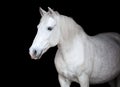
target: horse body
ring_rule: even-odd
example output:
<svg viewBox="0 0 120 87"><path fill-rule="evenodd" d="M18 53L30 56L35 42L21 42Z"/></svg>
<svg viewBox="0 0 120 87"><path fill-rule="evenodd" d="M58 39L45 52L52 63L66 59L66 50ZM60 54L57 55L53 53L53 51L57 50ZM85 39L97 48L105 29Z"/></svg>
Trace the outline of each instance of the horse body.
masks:
<svg viewBox="0 0 120 87"><path fill-rule="evenodd" d="M112 80L117 77L120 73L120 35L116 33L109 33L99 34L94 36L90 36L85 33L81 26L80 26L72 19L66 16L60 15L61 14L55 12L51 9L49 7L49 12L47 13L41 9L42 13L43 19L47 21L40 20L43 21L40 26L40 28L43 27L37 34L37 35L30 49L30 54L33 59L40 58L43 53L46 52L47 49L53 46L58 45L58 49L55 58L55 65L58 72L59 81L61 86L62 87L70 87L70 83L73 81L80 83L81 87L89 87L89 84L95 84L107 82ZM51 30L50 28L54 28L51 32L46 31L46 26L48 26L49 27L49 30ZM45 34L48 33L48 34L45 38L45 36L43 32L47 32ZM44 27L42 26L44 22L46 25L44 30ZM43 34L42 35L40 38L39 34ZM52 23L51 24L51 19L54 22ZM41 42L38 42L38 38L39 40ZM50 16L50 21L47 19L49 19ZM119 85L115 87L119 87ZM46 23L46 22L48 21L48 23ZM43 38L41 37L44 36Z"/></svg>
<svg viewBox="0 0 120 87"><path fill-rule="evenodd" d="M118 42L120 43L120 35L119 35L115 33L105 33L107 34L102 34L95 36L93 37L95 37L95 41L93 41L94 46L93 50L94 48L94 62L93 71L91 75L91 83L101 83L112 80L114 78L120 73L120 66L119 68L120 64L120 44L118 44Z"/></svg>
<svg viewBox="0 0 120 87"><path fill-rule="evenodd" d="M86 38L86 41L85 38L81 41L80 40L75 40L75 44L73 47L73 48L69 45L67 45L71 47L69 47L65 46L64 49L65 51L65 47L70 48L68 51L64 52L62 48L62 50L61 49L58 45L58 49L59 48L55 58L55 61L56 67L59 73L63 75L65 77L71 80L78 82L78 78L83 72L88 74L90 79L90 83L94 84L103 83L111 80L115 78L120 72L120 52L120 47L118 43L113 40L120 42L120 41L120 36L115 33L105 33L107 34L102 34ZM80 36L78 39L82 39ZM116 39L116 37L119 38L119 40L117 39ZM78 45L76 44L77 42L78 41ZM60 51L63 51L63 53L61 52ZM81 42L83 42L84 40L84 43ZM107 57L106 55L107 53ZM71 49L73 50L70 50Z"/></svg>

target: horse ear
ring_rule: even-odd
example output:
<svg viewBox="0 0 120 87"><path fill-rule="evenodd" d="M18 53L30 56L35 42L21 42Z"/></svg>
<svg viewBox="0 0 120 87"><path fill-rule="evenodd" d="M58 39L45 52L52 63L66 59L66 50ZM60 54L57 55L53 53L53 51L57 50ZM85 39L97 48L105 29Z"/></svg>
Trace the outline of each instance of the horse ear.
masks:
<svg viewBox="0 0 120 87"><path fill-rule="evenodd" d="M54 12L49 6L48 8L48 12L51 14L55 13Z"/></svg>
<svg viewBox="0 0 120 87"><path fill-rule="evenodd" d="M40 7L39 9L41 16L42 16L47 13L47 12Z"/></svg>

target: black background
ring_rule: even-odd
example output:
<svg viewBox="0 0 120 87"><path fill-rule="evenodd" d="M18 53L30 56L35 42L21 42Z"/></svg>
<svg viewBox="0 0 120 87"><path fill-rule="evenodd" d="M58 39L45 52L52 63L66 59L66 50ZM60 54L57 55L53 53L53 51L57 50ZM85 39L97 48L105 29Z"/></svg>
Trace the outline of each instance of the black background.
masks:
<svg viewBox="0 0 120 87"><path fill-rule="evenodd" d="M53 87L60 87L59 84L57 76L58 75L54 64L54 59L57 48L57 46L49 49L42 57L40 60L31 60L30 56L29 55L29 47L30 47L35 36L37 31L37 24L38 24L41 17L39 13L39 7L41 7L45 10L48 10L47 7L51 7L53 9L57 11L61 14L72 17L78 24L82 26L85 31L88 35L95 35L99 33L106 32L115 32L120 33L119 28L120 30L119 23L119 19L120 21L119 15L120 15L119 11L120 11L119 7L118 2L102 1L83 1L67 0L69 1L61 0L31 0L26 3L27 2L23 2L24 4L23 6L21 3L20 8L22 8L22 13L17 17L22 17L20 24L19 24L22 31L22 35L21 33L20 35L24 41L23 46L23 57L18 56L20 55L15 56L14 62L11 63L13 63L11 67L14 71L15 78L13 79L17 81L19 78L18 85L24 86L25 84L28 85L33 85L33 87L48 87L46 86ZM106 84L96 85L92 85L89 87L109 87L108 83L104 83ZM79 87L79 85L73 82L72 87ZM17 68L15 67L16 65L17 67ZM13 67L14 65L14 69Z"/></svg>

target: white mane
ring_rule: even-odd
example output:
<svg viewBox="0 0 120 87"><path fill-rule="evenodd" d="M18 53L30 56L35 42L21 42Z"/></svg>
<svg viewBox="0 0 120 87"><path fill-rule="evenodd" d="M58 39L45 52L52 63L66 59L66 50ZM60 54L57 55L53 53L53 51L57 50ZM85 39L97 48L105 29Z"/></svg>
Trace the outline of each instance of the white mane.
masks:
<svg viewBox="0 0 120 87"><path fill-rule="evenodd" d="M64 40L66 40L74 38L74 36L79 34L80 35L84 34L84 31L81 26L76 23L71 17L67 17L67 16L60 15L59 18L61 19L59 21L60 25L61 33L63 37Z"/></svg>

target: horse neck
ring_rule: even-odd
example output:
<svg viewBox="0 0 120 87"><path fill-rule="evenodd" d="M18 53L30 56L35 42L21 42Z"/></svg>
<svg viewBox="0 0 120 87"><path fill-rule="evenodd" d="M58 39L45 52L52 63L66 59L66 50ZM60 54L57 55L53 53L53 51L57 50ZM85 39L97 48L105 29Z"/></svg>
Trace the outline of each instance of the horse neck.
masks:
<svg viewBox="0 0 120 87"><path fill-rule="evenodd" d="M60 40L59 45L58 43L58 48L63 49L61 48L65 48L67 51L67 48L73 47L71 46L75 44L73 43L76 41L83 41L86 37L87 35L84 31L81 26L76 23L73 19L65 16L61 16L60 21L60 25L61 35L62 33Z"/></svg>

